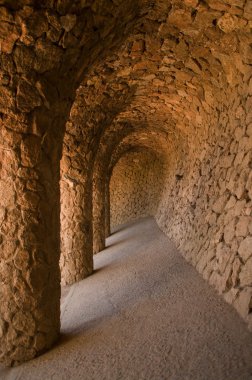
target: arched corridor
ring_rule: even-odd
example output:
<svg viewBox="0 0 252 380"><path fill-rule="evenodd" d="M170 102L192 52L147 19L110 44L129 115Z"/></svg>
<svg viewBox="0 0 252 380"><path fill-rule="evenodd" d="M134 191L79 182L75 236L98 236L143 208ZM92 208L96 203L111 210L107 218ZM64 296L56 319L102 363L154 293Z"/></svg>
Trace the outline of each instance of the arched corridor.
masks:
<svg viewBox="0 0 252 380"><path fill-rule="evenodd" d="M184 260L171 242L158 228L153 219L146 218L132 224L122 226L107 241L108 248L94 257L95 273L87 279L66 288L62 303L62 337L58 344L49 352L41 357L15 368L0 373L0 378L6 380L29 380L52 379L58 380L77 379L108 379L112 380L119 379L146 380L153 379L222 380L250 379L252 371L252 345L251 334L247 331L244 323L230 306L226 304L200 276L195 269Z"/></svg>
<svg viewBox="0 0 252 380"><path fill-rule="evenodd" d="M0 6L0 338L0 360L6 366L18 365L45 353L61 338L60 310L61 286L69 286L85 279L87 284L100 274L94 271L95 254L104 250L106 239L115 226L151 215L160 229L181 254L181 258L191 264L206 281L205 286L212 286L233 307L244 321L248 329L252 328L252 0L44 0L2 0Z"/></svg>
<svg viewBox="0 0 252 380"><path fill-rule="evenodd" d="M113 229L119 225L134 221L145 216L155 215L164 184L164 164L160 158L155 155L153 151L142 149L127 151L120 159L114 167L110 182L110 224Z"/></svg>

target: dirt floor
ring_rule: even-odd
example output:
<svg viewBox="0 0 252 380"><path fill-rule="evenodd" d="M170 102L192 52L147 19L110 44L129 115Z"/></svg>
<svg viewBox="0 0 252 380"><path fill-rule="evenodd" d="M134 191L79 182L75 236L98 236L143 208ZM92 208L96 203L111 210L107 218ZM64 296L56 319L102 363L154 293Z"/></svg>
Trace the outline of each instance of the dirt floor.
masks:
<svg viewBox="0 0 252 380"><path fill-rule="evenodd" d="M133 224L122 227L107 240L108 248L95 256L95 273L87 279L64 289L62 299L62 337L59 343L49 352L38 358L14 369L0 369L0 379L9 380L78 380L150 379L157 380L165 379L178 380L245 380L252 379L252 336L234 309L227 304L217 294L181 256L170 241L158 228L153 219L146 218Z"/></svg>

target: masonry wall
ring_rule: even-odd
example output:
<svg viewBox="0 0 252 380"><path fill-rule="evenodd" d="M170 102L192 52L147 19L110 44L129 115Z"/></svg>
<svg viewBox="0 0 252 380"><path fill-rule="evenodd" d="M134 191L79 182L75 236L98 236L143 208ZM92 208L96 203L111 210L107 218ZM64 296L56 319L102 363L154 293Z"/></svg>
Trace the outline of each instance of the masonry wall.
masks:
<svg viewBox="0 0 252 380"><path fill-rule="evenodd" d="M144 152L132 152L125 155L119 160L113 171L110 183L111 224L112 229L113 228L118 225L133 221L139 218L155 214L157 208L158 202L163 185L163 167L161 162L152 154Z"/></svg>
<svg viewBox="0 0 252 380"><path fill-rule="evenodd" d="M251 97L247 96L242 97L233 90L228 91L229 106L222 108L222 112L210 112L205 120L208 132L199 144L196 140L194 149L185 161L180 163L182 176L178 179L175 174L176 168L171 167L167 174L163 197L160 202L156 218L159 225L162 229L175 243L185 258L193 264L206 280L210 282L227 301L233 305L252 328L252 170L252 150Z"/></svg>

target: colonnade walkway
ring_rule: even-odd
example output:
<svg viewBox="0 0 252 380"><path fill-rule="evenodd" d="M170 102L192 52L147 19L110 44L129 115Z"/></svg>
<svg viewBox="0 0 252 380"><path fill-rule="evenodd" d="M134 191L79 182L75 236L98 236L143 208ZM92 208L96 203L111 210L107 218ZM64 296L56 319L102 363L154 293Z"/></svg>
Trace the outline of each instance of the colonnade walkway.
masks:
<svg viewBox="0 0 252 380"><path fill-rule="evenodd" d="M85 280L63 289L62 300L62 336L60 342L46 354L21 366L11 369L0 369L0 379L9 380L115 380L133 379L138 380L171 380L252 380L252 335L234 309L221 298L181 256L166 236L160 231L152 218L145 218L135 223L121 227L107 240L108 248L95 256L95 273Z"/></svg>

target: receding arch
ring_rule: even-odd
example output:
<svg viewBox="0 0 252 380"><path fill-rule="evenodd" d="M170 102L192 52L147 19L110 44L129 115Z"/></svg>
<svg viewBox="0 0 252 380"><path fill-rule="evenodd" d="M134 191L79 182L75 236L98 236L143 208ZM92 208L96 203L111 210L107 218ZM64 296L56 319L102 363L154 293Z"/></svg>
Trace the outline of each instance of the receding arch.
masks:
<svg viewBox="0 0 252 380"><path fill-rule="evenodd" d="M139 147L135 146L125 151L114 166L109 183L110 195L110 217L112 230L119 225L134 221L143 217L155 215L158 204L164 184L164 180L165 172L164 163L160 157L152 149L144 147Z"/></svg>
<svg viewBox="0 0 252 380"><path fill-rule="evenodd" d="M95 1L91 3L66 1L43 2L11 1L3 0L1 10L1 24L3 28L0 62L1 70L1 173L0 183L1 221L1 278L4 285L0 287L1 303L1 359L9 364L18 363L34 357L50 347L59 335L60 277L59 263L60 251L60 162L64 137L66 151L68 142L73 146L63 158L64 177L69 190L85 193L82 197L68 196L77 201L77 225L71 225L70 242L78 229L79 257L75 264L69 253L66 283L78 280L92 272L92 189L90 184L99 143L112 144L97 159L97 165L103 166L102 157L111 157L112 152L120 143L120 138L143 128L158 133L162 131L168 136L166 150L169 162L164 190L156 216L160 228L174 241L188 261L237 309L247 323L251 324L251 283L246 274L251 268L251 191L251 20L249 2L229 5L222 1L216 2L179 1L174 4L169 1L143 1L111 2L108 11L106 2ZM106 140L113 124L117 126L110 139ZM75 113L80 113L80 124L76 123ZM80 141L89 141L88 150ZM67 120L71 132L65 134ZM112 140L120 129L119 140ZM80 107L75 107L80 99L82 103ZM66 203L62 208L67 215Z"/></svg>
<svg viewBox="0 0 252 380"><path fill-rule="evenodd" d="M0 106L1 118L1 174L0 187L3 216L2 230L5 231L0 243L4 254L1 258L1 263L5 269L1 274L4 284L1 288L1 332L0 357L7 365L17 364L32 358L47 350L58 338L60 329L60 272L59 268L60 248L60 162L65 128L75 96L75 92L92 66L100 61L124 40L143 10L148 4L131 1L119 4L110 4L110 12L106 13L106 5L95 1L87 8L84 2L30 2L28 7L26 1L2 1L1 6L1 24L4 30L1 40L0 66L6 81L0 89L2 102ZM104 23L97 23L98 15L103 17ZM10 195L2 196L7 186Z"/></svg>
<svg viewBox="0 0 252 380"><path fill-rule="evenodd" d="M113 145L108 145L107 147L106 156L103 156L104 151L100 151L96 158L96 162L94 174L95 181L93 183L93 222L94 244L94 254L105 248L106 222L109 218L105 213L110 209L106 204L105 193L109 183L111 174L114 166L122 154L126 151L137 145L140 149L141 146L154 150L158 156L169 157L169 151L173 149L174 142L170 141L170 147L169 144L169 135L163 131L153 130L147 128L144 125L140 124L140 126L133 128L130 133L125 135L125 133L121 136L117 132L113 139L114 145L115 147L113 152ZM181 148L182 152L183 142L177 150L177 154Z"/></svg>

